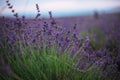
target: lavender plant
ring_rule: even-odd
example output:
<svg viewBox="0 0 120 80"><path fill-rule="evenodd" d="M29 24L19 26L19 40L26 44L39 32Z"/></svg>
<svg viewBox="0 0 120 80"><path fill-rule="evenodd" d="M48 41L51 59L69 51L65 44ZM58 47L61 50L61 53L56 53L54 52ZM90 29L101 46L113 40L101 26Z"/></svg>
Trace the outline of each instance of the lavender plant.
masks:
<svg viewBox="0 0 120 80"><path fill-rule="evenodd" d="M16 14L15 11L9 1L9 0L6 1L6 2L9 8L13 13L16 18L17 19L9 19L4 17L0 19L0 61L1 65L0 66L0 79L7 80L15 79L20 80L54 80L52 79L59 80L112 80L119 80L120 70L120 63L119 56L120 58L119 52L120 48L119 43L119 28L115 29L120 25L114 26L113 32L109 33L105 32L107 31L102 31L97 29L93 29L89 32L84 34L84 33L81 34L77 29L78 27L76 23L71 29L66 28L68 27L61 26L56 22L52 15L52 12L49 12L50 18L48 21L43 19L40 19L40 13L39 6L40 5L36 4L37 13L38 12L36 16L32 21L28 20L24 16L20 19L17 12ZM108 38L104 38L104 36L106 37Z"/></svg>

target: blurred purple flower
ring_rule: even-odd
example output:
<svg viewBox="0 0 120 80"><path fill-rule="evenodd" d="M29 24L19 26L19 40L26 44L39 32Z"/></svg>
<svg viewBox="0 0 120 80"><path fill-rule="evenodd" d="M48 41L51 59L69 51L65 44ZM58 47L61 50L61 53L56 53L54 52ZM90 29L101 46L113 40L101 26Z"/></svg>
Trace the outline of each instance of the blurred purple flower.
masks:
<svg viewBox="0 0 120 80"><path fill-rule="evenodd" d="M5 66L0 67L0 72L2 73L9 74L11 70L9 66L3 65Z"/></svg>

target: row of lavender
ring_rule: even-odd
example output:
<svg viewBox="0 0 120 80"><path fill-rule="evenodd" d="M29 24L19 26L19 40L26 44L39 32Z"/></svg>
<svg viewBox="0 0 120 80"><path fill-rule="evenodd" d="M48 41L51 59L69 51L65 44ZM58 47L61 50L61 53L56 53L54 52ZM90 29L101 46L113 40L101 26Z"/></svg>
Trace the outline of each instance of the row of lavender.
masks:
<svg viewBox="0 0 120 80"><path fill-rule="evenodd" d="M20 19L16 21L17 20L12 20L3 17L0 22L0 32L1 40L5 40L4 39L8 42L7 43L11 44L13 48L11 49L10 53L12 54L14 51L15 47L17 47L17 42L21 41L24 46L30 45L35 48L37 49L41 49L43 47L43 43L46 43L46 49L49 49L49 47L54 46L56 46L56 49L62 52L63 51L68 50L70 51L71 49L71 55L73 55L77 52L80 53L78 57L77 67L78 65L79 69L84 70L86 67L93 66L93 65L98 67L102 69L100 70L103 70L103 75L106 76L113 77L113 75L115 76L119 76L120 67L120 63L119 59L120 57L119 50L119 26L116 26L112 30L107 36L108 37L106 42L105 45L102 46L103 48L100 47L99 51L93 48L98 46L94 46L94 47L91 45L95 43L90 42L96 37L91 37L91 35L88 35L84 38L78 34L81 33L76 30L76 24L71 31L63 26L60 26L58 25L54 22L50 23L52 22L46 23L48 22L43 21L43 26L39 26L39 22L36 26L31 26L31 23L28 23L27 21ZM3 46L1 41L0 43L1 44L0 46ZM50 19L50 21L54 21L52 20ZM116 29L115 29L116 27L118 28ZM97 37L99 37L98 35ZM17 54L16 52L15 54Z"/></svg>
<svg viewBox="0 0 120 80"><path fill-rule="evenodd" d="M66 50L71 52L71 56L75 54L75 53L79 53L77 62L76 63L76 64L80 70L83 70L91 66L95 66L99 68L102 72L103 70L103 76L112 80L115 79L115 80L119 79L120 71L120 52L119 54L120 46L120 35L119 33L120 29L120 25L110 26L109 28L111 29L107 29L107 27L101 28L105 30L99 31L103 33L102 36L105 35L107 36L104 36L108 38L105 39L104 45L100 46L99 45L95 46L92 46L96 43L100 43L100 42L103 38L104 37L99 38L101 36L99 35L94 36L95 34L99 34L98 31L93 34L91 33L86 34L85 37L81 36L80 31L77 30L77 24L76 24L72 27L67 27L61 26L57 24L52 16L51 12L49 12L50 16L50 20L48 21L43 20L38 18L40 16L39 9L38 5L36 5L38 13L35 19L34 19L30 22L23 16L21 20L15 12L14 17L15 15L16 19L9 19L4 17L0 19L0 46L3 47L4 47L3 43L5 39L7 42L7 44L9 44L12 46L10 50L10 53L13 54L19 54L21 53L16 53L14 49L19 48L18 46L18 42L20 42L25 46L29 45L36 49L41 49L45 43L46 45L46 50L47 50L52 46L56 46L56 49L61 52L67 51ZM7 2L10 7L10 9L12 9L11 5ZM14 13L14 10L11 11ZM99 39L97 39L98 36Z"/></svg>

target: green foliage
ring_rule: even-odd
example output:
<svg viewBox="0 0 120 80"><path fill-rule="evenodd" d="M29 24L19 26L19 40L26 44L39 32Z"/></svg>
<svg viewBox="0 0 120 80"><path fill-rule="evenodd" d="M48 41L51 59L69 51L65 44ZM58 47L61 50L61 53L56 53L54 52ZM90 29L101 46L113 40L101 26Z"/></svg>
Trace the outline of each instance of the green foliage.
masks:
<svg viewBox="0 0 120 80"><path fill-rule="evenodd" d="M71 58L70 55L71 55L69 50L68 52L67 50L62 53L58 52L55 47L55 46L52 47L47 50L46 49L45 44L42 49L39 50L29 46L24 46L20 45L19 55L18 53L17 55L18 51L16 51L16 55L8 53L10 52L5 49L1 48L1 54L2 52L4 56L7 57L7 64L10 68L9 74L0 74L0 77L4 80L99 80L99 76L101 75L94 76L96 75L92 74L93 68L89 69L87 69L83 72L80 71L75 64L77 54L75 55ZM4 52L5 51L7 52Z"/></svg>
<svg viewBox="0 0 120 80"><path fill-rule="evenodd" d="M101 49L103 48L107 40L107 35L105 35L100 29L93 27L95 28L90 29L88 32L84 33L80 33L80 37L81 35L84 39L87 35L88 36L90 37L90 46L92 46L92 48L96 50Z"/></svg>
<svg viewBox="0 0 120 80"><path fill-rule="evenodd" d="M102 49L106 42L107 38L107 37L100 29L94 28L90 30L89 34L90 34L94 35L91 37L93 37L90 43L92 47L93 46L95 49L99 50L97 49Z"/></svg>

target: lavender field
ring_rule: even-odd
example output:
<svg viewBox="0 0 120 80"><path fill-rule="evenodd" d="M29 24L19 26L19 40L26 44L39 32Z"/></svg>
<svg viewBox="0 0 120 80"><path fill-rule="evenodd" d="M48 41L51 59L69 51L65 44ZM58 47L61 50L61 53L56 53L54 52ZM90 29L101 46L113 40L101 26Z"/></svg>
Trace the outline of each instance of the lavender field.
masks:
<svg viewBox="0 0 120 80"><path fill-rule="evenodd" d="M39 7L37 3L36 5L37 11L38 12L35 18L26 18L25 16L19 17L19 13L14 13L14 12L11 7L10 9L14 16L14 18L4 17L0 17L0 80L119 80L120 78L120 25L119 20L120 22L120 12L106 13L101 13L103 14L96 13L92 15L80 16L74 17L70 17L54 18L52 14L52 12L48 12L50 18L42 18L40 15ZM10 4L7 6L10 7ZM9 1L5 2L8 3Z"/></svg>

